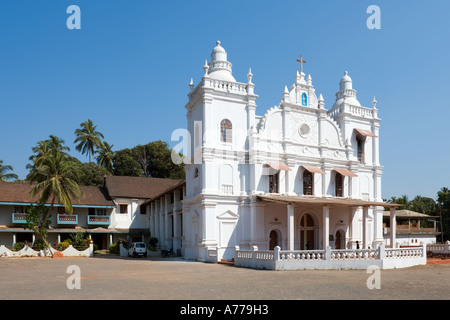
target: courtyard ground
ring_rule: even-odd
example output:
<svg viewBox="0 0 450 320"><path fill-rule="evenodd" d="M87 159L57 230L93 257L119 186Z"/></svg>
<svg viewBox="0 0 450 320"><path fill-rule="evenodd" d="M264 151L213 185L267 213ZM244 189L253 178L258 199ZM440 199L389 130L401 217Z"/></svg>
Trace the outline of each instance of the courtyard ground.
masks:
<svg viewBox="0 0 450 320"><path fill-rule="evenodd" d="M180 258L133 258L105 255L96 255L91 258L80 258L70 257L54 259L48 258L0 258L0 300L37 300L46 299L79 300L141 300L275 300L323 300L399 300L446 300L450 298L450 263L432 263L422 266L392 270L380 270L379 277L380 288L369 289L367 283L372 274L364 270L328 270L282 271L256 270L235 267L227 265L186 261ZM67 285L69 277L75 275L68 266L76 266L80 272L79 289L69 289Z"/></svg>

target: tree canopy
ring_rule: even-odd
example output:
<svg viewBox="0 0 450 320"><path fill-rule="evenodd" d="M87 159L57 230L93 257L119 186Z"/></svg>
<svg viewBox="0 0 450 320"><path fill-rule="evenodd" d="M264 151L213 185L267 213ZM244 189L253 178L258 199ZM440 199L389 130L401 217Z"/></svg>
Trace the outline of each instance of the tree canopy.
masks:
<svg viewBox="0 0 450 320"><path fill-rule="evenodd" d="M12 171L13 171L13 167L10 165L5 165L3 164L3 160L0 160L0 181L5 181L9 180L18 179L18 177L16 174L9 172Z"/></svg>
<svg viewBox="0 0 450 320"><path fill-rule="evenodd" d="M162 178L181 179L185 178L184 164L174 164L171 157L171 150L165 142L159 140L143 145L138 145L130 149L128 148L117 151L113 158L113 174L115 175L136 176Z"/></svg>

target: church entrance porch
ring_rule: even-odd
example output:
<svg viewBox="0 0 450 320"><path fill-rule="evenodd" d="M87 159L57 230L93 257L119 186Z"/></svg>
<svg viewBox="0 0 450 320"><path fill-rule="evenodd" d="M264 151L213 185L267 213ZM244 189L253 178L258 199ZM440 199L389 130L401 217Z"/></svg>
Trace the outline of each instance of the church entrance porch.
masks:
<svg viewBox="0 0 450 320"><path fill-rule="evenodd" d="M363 200L325 197L259 195L258 200L264 204L264 221L268 246L257 245L262 248L274 247L268 242L274 237L269 234L276 227L284 235L280 245L281 250L324 250L328 245L333 249L363 249L378 248L383 242L382 216L383 206L392 206L392 219L395 220L395 205ZM255 229L254 234L259 233Z"/></svg>
<svg viewBox="0 0 450 320"><path fill-rule="evenodd" d="M382 210L380 216L378 207L391 206L391 218L395 225L395 209L397 205L353 199L321 198L294 196L261 195L257 198L265 203L264 216L266 227L271 229L267 247L254 245L249 249L242 249L238 246L235 247L235 266L281 270L314 269L365 269L372 265L384 269L408 267L415 265L426 264L426 247L406 248L385 248L384 242L378 242L382 235ZM281 233L286 235L280 245L273 247L277 238L271 225L281 229ZM355 243L361 244L357 249ZM395 243L395 236L391 243Z"/></svg>

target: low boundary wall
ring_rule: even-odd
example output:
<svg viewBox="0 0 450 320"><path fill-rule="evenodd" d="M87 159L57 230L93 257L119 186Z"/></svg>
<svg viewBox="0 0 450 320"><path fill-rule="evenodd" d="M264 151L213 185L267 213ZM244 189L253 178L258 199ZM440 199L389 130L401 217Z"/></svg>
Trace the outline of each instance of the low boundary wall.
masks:
<svg viewBox="0 0 450 320"><path fill-rule="evenodd" d="M450 243L448 240L446 243L442 244L428 244L427 247L427 252L430 252L434 254L450 254Z"/></svg>
<svg viewBox="0 0 450 320"><path fill-rule="evenodd" d="M31 257L33 256L38 257L51 256L49 249L37 251L33 249L27 245L19 251L14 251L7 248L3 245L0 245L0 257L27 257L27 256ZM50 249L54 255L55 253L59 256L68 257L92 257L94 253L94 249L93 244L90 244L88 248L82 251L77 250L70 244L66 249L62 251L58 251L53 248Z"/></svg>
<svg viewBox="0 0 450 320"><path fill-rule="evenodd" d="M426 264L426 249L425 245L413 248L385 248L383 244L378 249L346 250L333 250L329 247L324 250L304 250L290 251L282 250L277 246L273 251L269 250L259 251L257 247L253 246L252 250L241 250L236 246L234 265L240 267L245 267L257 269L280 270L324 269L366 269L370 266L375 266L381 269L387 269L402 268Z"/></svg>

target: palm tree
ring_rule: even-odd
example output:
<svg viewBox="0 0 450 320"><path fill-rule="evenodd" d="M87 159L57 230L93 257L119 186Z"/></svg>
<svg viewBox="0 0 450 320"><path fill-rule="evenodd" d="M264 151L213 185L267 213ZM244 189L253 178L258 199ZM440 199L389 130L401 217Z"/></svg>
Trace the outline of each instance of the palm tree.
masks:
<svg viewBox="0 0 450 320"><path fill-rule="evenodd" d="M112 149L114 145L111 145L107 142L103 142L100 147L100 150L97 150L98 155L94 158L96 159L98 164L101 166L105 167L108 171L112 172L113 170L113 163L114 151L112 151Z"/></svg>
<svg viewBox="0 0 450 320"><path fill-rule="evenodd" d="M33 197L39 193L40 194L37 201L38 204L44 204L51 200L51 206L50 213L55 203L64 205L65 211L69 214L73 214L72 198L78 200L84 194L77 183L76 171L73 162L69 160L66 155L54 149L38 168L36 172L29 178L30 182L38 182L31 190L29 194Z"/></svg>
<svg viewBox="0 0 450 320"><path fill-rule="evenodd" d="M3 165L3 160L0 160L0 181L4 181L14 179L18 179L18 175L17 175L13 173L6 173L9 171L13 171L13 167L10 165Z"/></svg>
<svg viewBox="0 0 450 320"><path fill-rule="evenodd" d="M75 149L83 154L87 153L89 157L89 162L91 162L91 156L95 153L94 149L101 147L101 139L99 138L104 138L103 134L96 130L96 124L95 126L90 118L88 120L80 124L80 128L75 131L75 134L77 137L73 143L78 143Z"/></svg>
<svg viewBox="0 0 450 320"><path fill-rule="evenodd" d="M67 155L64 151L70 151L70 148L64 145L65 141L54 135L50 135L49 138L50 139L38 141L35 147L32 148L34 154L29 157L29 160L32 161L32 164L28 164L26 167L30 172L26 179L29 180L31 176L32 176L37 172L39 167L51 154L55 150L62 153L62 154Z"/></svg>
<svg viewBox="0 0 450 320"><path fill-rule="evenodd" d="M30 173L29 177L30 183L36 183L32 188L30 192L31 197L38 195L37 204L42 205L51 202L50 209L44 213L36 228L39 230L45 230L48 226L51 213L55 204L60 204L64 205L66 213L73 214L72 199L79 200L83 193L77 183L76 171L74 167L74 163L70 161L66 154L56 149L52 149L49 154L36 169L35 171ZM50 248L48 241L43 237L47 247Z"/></svg>

